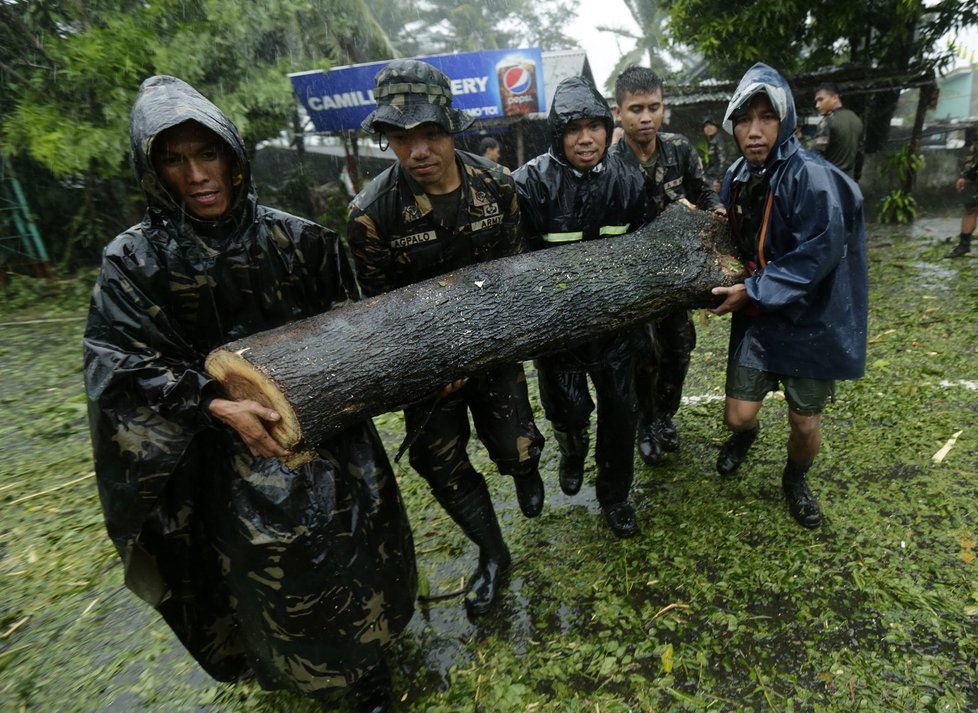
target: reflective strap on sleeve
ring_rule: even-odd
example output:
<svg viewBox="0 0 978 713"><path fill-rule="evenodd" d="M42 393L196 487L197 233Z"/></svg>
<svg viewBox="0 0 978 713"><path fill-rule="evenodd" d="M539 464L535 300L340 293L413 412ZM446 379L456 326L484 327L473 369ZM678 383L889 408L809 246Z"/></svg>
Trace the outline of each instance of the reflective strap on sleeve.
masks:
<svg viewBox="0 0 978 713"><path fill-rule="evenodd" d="M619 235L627 233L628 225L611 225L609 226L602 226L599 231L599 235Z"/></svg>
<svg viewBox="0 0 978 713"><path fill-rule="evenodd" d="M543 235L544 242L553 243L560 243L578 241L583 239L583 232L560 232L558 233L550 233Z"/></svg>

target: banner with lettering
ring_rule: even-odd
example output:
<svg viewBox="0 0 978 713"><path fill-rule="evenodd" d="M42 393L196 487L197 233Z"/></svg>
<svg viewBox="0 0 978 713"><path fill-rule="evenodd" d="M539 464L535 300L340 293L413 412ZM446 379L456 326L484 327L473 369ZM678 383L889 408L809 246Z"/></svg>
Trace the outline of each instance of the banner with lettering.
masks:
<svg viewBox="0 0 978 713"><path fill-rule="evenodd" d="M477 118L495 118L546 111L542 59L539 47L417 57L443 71L450 78L453 94L453 105ZM289 74L294 91L311 118L317 131L327 133L357 130L363 120L375 107L373 92L376 75L390 60L334 68L326 72L318 70Z"/></svg>

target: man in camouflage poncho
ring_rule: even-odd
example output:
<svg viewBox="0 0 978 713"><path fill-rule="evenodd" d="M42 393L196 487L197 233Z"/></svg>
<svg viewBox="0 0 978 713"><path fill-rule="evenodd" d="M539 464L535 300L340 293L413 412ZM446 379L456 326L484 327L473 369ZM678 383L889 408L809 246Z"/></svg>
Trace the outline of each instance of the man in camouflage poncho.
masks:
<svg viewBox="0 0 978 713"><path fill-rule="evenodd" d="M620 155L626 164L643 175L647 198L646 222L653 220L671 203L683 201L688 206L725 213L718 196L705 176L699 156L687 138L679 134L658 131L665 119L662 79L651 69L632 65L619 75L615 83L616 113L624 130L624 138L612 147L612 151ZM679 450L679 435L673 419L681 403L682 389L696 342L695 330L689 310L680 310L646 325L648 344L636 357L636 388L640 415L637 438L639 455L647 465L662 462L665 453Z"/></svg>
<svg viewBox="0 0 978 713"><path fill-rule="evenodd" d="M203 370L204 357L215 346L327 310L356 296L350 266L334 231L258 204L243 143L234 125L216 106L178 78L159 76L145 80L133 107L130 133L133 168L149 204L143 221L116 237L106 248L92 298L84 342L85 378L98 484L108 532L124 563L126 585L158 610L186 648L212 677L229 682L253 673L265 689L288 688L314 696L350 684L357 711L386 711L390 695L389 673L383 663L384 650L412 617L416 583L412 538L392 469L373 425L367 420L318 445L316 459L292 470L275 457L288 454L270 438L265 424L279 417L253 401L229 401Z"/></svg>

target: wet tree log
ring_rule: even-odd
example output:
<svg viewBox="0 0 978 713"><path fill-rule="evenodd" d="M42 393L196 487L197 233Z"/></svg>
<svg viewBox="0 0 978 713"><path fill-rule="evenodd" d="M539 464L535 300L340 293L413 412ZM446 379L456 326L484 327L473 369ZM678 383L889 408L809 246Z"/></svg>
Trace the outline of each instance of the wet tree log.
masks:
<svg viewBox="0 0 978 713"><path fill-rule="evenodd" d="M607 331L659 317L677 309L717 304L710 288L735 283L741 267L733 258L725 219L676 205L646 227L629 235L563 246L475 265L222 346L208 356L205 367L233 399L251 398L275 409L283 416L272 432L280 443L295 452L359 420L393 410L437 392L444 384L497 365L520 361L567 347Z"/></svg>

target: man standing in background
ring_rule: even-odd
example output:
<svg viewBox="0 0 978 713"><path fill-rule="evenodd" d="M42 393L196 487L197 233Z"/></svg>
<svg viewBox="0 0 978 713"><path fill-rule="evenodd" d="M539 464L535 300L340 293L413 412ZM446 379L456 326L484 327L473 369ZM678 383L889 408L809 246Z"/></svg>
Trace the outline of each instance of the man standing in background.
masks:
<svg viewBox="0 0 978 713"><path fill-rule="evenodd" d="M704 164L704 174L711 184L714 191L719 192L725 171L730 162L727 153L727 149L719 130L719 125L714 118L708 117L703 124L703 133L706 139L707 147L706 160Z"/></svg>
<svg viewBox="0 0 978 713"><path fill-rule="evenodd" d="M860 118L852 111L843 106L838 86L834 83L822 83L816 91L815 100L816 109L822 117L818 127L815 139L815 148L825 158L837 166L857 182L861 174L863 154L863 124Z"/></svg>
<svg viewBox="0 0 978 713"><path fill-rule="evenodd" d="M485 137L480 142L478 148L478 154L487 160L498 164L501 156L501 145L499 141L492 137Z"/></svg>
<svg viewBox="0 0 978 713"><path fill-rule="evenodd" d="M978 135L974 135L972 139L967 157L962 172L956 182L956 188L959 193L964 193L964 213L962 217L959 240L959 244L946 255L947 258L958 258L970 253L972 236L978 223Z"/></svg>

